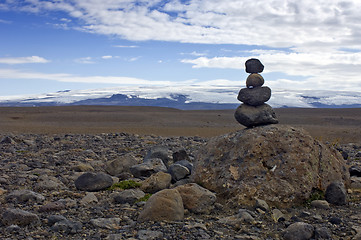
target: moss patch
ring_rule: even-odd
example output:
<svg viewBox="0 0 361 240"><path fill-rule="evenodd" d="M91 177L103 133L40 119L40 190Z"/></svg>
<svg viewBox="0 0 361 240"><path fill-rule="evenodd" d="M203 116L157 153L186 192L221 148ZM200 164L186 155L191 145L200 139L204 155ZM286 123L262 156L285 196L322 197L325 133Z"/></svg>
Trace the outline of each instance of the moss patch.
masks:
<svg viewBox="0 0 361 240"><path fill-rule="evenodd" d="M145 195L145 196L137 200L136 202L141 202L144 201L145 202L153 195L148 193L146 194Z"/></svg>
<svg viewBox="0 0 361 240"><path fill-rule="evenodd" d="M114 184L106 190L110 190L123 189L121 190L127 189L131 189L138 188L142 185L141 184L132 180L125 180Z"/></svg>
<svg viewBox="0 0 361 240"><path fill-rule="evenodd" d="M324 200L325 198L325 192L319 189L313 189L311 194L309 198L309 199L306 200L306 204L309 205L310 205L312 201L317 200Z"/></svg>

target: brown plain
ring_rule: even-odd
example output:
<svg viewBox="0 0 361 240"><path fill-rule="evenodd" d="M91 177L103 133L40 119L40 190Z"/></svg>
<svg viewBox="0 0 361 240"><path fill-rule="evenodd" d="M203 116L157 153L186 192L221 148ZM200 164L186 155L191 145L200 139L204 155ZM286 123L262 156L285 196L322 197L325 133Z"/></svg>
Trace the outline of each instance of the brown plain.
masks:
<svg viewBox="0 0 361 240"><path fill-rule="evenodd" d="M18 133L46 134L71 133L86 134L109 133L117 133L124 132L142 135L179 136L189 136L212 137L245 128L237 123L233 116L235 110L196 110L186 111L169 108L151 107L98 106L59 106L57 107L0 107L0 134ZM303 128L317 139L337 143L361 143L361 108L325 109L282 108L275 110L280 123Z"/></svg>

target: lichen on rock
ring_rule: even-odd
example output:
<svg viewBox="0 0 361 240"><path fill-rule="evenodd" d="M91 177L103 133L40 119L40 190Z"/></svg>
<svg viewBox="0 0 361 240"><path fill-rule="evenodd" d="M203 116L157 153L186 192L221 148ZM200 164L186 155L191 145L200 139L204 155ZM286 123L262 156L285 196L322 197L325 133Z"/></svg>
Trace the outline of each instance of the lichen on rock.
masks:
<svg viewBox="0 0 361 240"><path fill-rule="evenodd" d="M349 174L346 168L345 162L339 152L331 149L313 138L304 130L285 125L267 125L244 130L213 138L198 153L195 159L192 176L193 180L208 189L217 193L217 198L224 201L229 206L241 204L251 205L255 198L260 198L276 206L285 207L297 204L303 204L310 196L313 189L325 190L332 181L341 181L348 184L349 180Z"/></svg>

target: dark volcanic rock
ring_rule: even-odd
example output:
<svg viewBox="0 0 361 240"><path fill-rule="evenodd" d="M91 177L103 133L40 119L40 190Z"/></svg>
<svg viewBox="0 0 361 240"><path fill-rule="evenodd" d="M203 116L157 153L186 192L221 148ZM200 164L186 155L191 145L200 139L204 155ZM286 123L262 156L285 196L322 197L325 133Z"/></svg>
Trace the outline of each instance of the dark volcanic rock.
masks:
<svg viewBox="0 0 361 240"><path fill-rule="evenodd" d="M333 182L327 187L326 191L325 196L326 201L332 204L337 205L345 205L347 202L347 193L344 184L341 182Z"/></svg>
<svg viewBox="0 0 361 240"><path fill-rule="evenodd" d="M135 165L131 167L130 166L130 171L134 176L135 177L149 177L153 174L161 171L163 172L167 172L167 168L161 158L152 158L143 163Z"/></svg>
<svg viewBox="0 0 361 240"><path fill-rule="evenodd" d="M9 202L24 203L29 201L32 202L41 202L45 200L45 197L42 195L38 193L34 192L30 190L15 190L6 196L6 200Z"/></svg>
<svg viewBox="0 0 361 240"><path fill-rule="evenodd" d="M172 153L173 161L175 162L183 160L187 160L189 161L190 159L187 153L184 149L180 149Z"/></svg>
<svg viewBox="0 0 361 240"><path fill-rule="evenodd" d="M262 125L270 124L274 124L278 123L275 112L274 111L268 104L263 104L257 107L251 106L245 104L241 104L236 110L234 116L237 121L241 124L247 127L252 127Z"/></svg>
<svg viewBox="0 0 361 240"><path fill-rule="evenodd" d="M112 194L111 198L112 197L115 203L119 203L121 204L128 203L132 204L139 199L145 196L145 193L142 191L138 189L128 189L118 193L118 192Z"/></svg>
<svg viewBox="0 0 361 240"><path fill-rule="evenodd" d="M156 146L152 148L148 151L148 152L146 156L144 157L144 161L145 163L151 161L151 159L156 158L160 158L167 167L170 161L171 161L169 149L166 148L162 146Z"/></svg>
<svg viewBox="0 0 361 240"><path fill-rule="evenodd" d="M268 87L257 87L255 88L244 88L240 90L237 99L240 101L246 104L253 106L257 106L261 105L269 100L271 96L271 89Z"/></svg>
<svg viewBox="0 0 361 240"><path fill-rule="evenodd" d="M269 125L248 129L213 138L198 153L195 159L192 176L193 180L208 189L217 193L217 198L222 199L231 206L241 204L253 205L254 198L261 198L269 204L280 206L288 206L296 204L303 204L310 196L313 189L318 188L325 190L330 183L336 181L349 181L349 174L346 169L345 162L339 152L326 146L313 138L303 130L284 125Z"/></svg>
<svg viewBox="0 0 361 240"><path fill-rule="evenodd" d="M260 87L264 84L264 79L260 74L254 73L255 74L251 74L247 77L246 82L246 84L247 88L251 88Z"/></svg>
<svg viewBox="0 0 361 240"><path fill-rule="evenodd" d="M298 223L291 224L286 230L284 234L284 239L287 240L306 240L311 239L314 234L314 227L310 224L302 222L296 222Z"/></svg>
<svg viewBox="0 0 361 240"><path fill-rule="evenodd" d="M358 166L354 165L356 166L352 166L349 168L350 176L352 176L361 177L361 166Z"/></svg>
<svg viewBox="0 0 361 240"><path fill-rule="evenodd" d="M249 59L245 62L246 70L247 73L260 73L264 70L264 66L260 61L260 60L254 58L250 58L252 59Z"/></svg>
<svg viewBox="0 0 361 240"><path fill-rule="evenodd" d="M30 212L19 209L7 209L2 215L2 224L7 226L11 225L15 225L24 226L32 224L32 225L36 225L40 223L40 219L37 215Z"/></svg>
<svg viewBox="0 0 361 240"><path fill-rule="evenodd" d="M183 179L189 175L191 174L190 170L186 167L180 164L176 163L170 166L168 170L172 177L173 181L177 181Z"/></svg>
<svg viewBox="0 0 361 240"><path fill-rule="evenodd" d="M101 172L99 173L93 173L87 172L89 173L85 173L76 179L75 184L76 188L80 190L93 192L94 191L99 191L105 189L113 185L113 180L111 176L107 174Z"/></svg>

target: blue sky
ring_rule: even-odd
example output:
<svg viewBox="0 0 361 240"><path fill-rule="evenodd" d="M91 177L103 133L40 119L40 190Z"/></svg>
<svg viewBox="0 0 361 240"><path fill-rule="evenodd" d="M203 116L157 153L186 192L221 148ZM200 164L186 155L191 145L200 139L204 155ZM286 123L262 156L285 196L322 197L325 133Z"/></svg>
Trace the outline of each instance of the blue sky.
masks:
<svg viewBox="0 0 361 240"><path fill-rule="evenodd" d="M235 86L244 87L247 75L244 70L244 61L252 57L259 58L265 66L264 76L267 85L276 90L332 90L361 92L361 5L361 1L315 0L277 0L273 1L263 0L254 1L238 0L170 0L164 1L152 0L148 1L136 0L75 0L51 1L29 0L0 0L0 96L36 94L66 90L101 88L117 86L180 86L198 85Z"/></svg>

